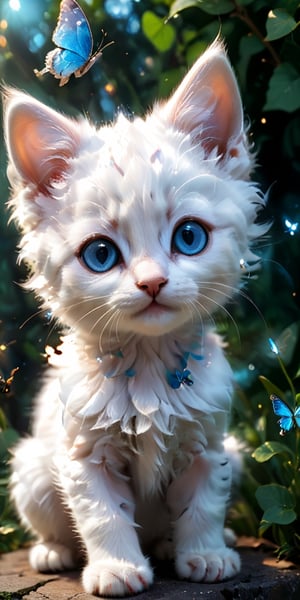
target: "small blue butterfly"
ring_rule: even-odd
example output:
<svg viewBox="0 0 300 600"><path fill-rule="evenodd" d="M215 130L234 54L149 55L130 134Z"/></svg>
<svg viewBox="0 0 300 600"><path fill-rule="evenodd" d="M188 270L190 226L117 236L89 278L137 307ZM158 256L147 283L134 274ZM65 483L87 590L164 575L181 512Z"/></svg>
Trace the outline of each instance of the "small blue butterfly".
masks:
<svg viewBox="0 0 300 600"><path fill-rule="evenodd" d="M170 386L174 389L178 389L179 388L181 384L186 384L184 385L190 386L194 383L191 377L191 372L185 368L182 372L178 369L176 369L174 373L168 371L167 374L167 381Z"/></svg>
<svg viewBox="0 0 300 600"><path fill-rule="evenodd" d="M60 11L56 27L53 33L52 40L57 47L46 55L45 63L46 67L39 72L36 68L34 72L39 78L49 71L55 78L60 79L59 87L65 85L72 74L78 78L85 74L102 54L104 48L113 43L111 42L100 48L92 55L93 43L93 39L89 23L83 11L75 0L62 0L60 6Z"/></svg>
<svg viewBox="0 0 300 600"><path fill-rule="evenodd" d="M287 404L275 395L271 395L270 398L272 402L273 408L275 415L280 417L278 422L281 428L280 433L281 436L284 436L286 432L288 432L296 426L300 428L300 406L297 407L293 413Z"/></svg>
<svg viewBox="0 0 300 600"><path fill-rule="evenodd" d="M286 231L292 236L294 236L298 229L299 223L297 222L293 222L286 218L284 222L285 225L287 229Z"/></svg>

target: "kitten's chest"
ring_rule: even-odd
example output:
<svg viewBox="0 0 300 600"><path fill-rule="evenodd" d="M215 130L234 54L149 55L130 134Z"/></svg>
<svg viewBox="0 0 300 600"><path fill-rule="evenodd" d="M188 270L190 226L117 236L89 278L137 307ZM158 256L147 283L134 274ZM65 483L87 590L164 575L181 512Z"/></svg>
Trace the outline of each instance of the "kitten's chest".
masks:
<svg viewBox="0 0 300 600"><path fill-rule="evenodd" d="M153 492L159 490L163 491L167 489L171 482L179 476L193 461L195 455L204 453L207 445L207 440L203 433L203 429L201 425L198 421L177 423L177 426L172 435L163 435L153 426L143 435L134 440L135 449L131 454L131 459L129 469L131 478L138 494L142 496ZM132 440L130 440L130 445L132 448Z"/></svg>
<svg viewBox="0 0 300 600"><path fill-rule="evenodd" d="M142 343L129 345L101 359L89 358L86 369L81 368L86 364L73 351L73 363L63 370L60 395L63 409L63 423L67 436L69 448L76 457L92 455L96 461L101 442L109 437L134 466L137 473L149 471L149 479L158 476L165 481L173 471L180 470L196 446L200 452L205 448L210 432L217 426L222 432L228 411L231 388L231 373L217 338L205 339L205 355L200 354L200 347L196 349L174 340L165 347L160 339L158 344Z"/></svg>

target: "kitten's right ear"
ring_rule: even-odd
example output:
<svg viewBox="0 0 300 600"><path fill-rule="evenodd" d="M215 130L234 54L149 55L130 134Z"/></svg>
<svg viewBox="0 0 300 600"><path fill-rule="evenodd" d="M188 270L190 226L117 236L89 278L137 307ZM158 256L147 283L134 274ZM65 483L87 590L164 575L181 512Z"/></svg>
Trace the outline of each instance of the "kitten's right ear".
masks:
<svg viewBox="0 0 300 600"><path fill-rule="evenodd" d="M159 108L160 114L163 119L177 129L189 135L195 146L201 145L207 155L213 152L222 159L229 161L233 158L238 158L240 168L248 173L250 162L244 128L242 104L236 79L228 59L223 44L217 39L196 62L167 102Z"/></svg>
<svg viewBox="0 0 300 600"><path fill-rule="evenodd" d="M65 117L31 97L21 92L7 88L4 92L4 128L7 147L10 160L8 175L13 185L15 178L14 170L18 172L18 178L35 184L44 191L50 186L52 181L62 179L68 168L68 161L77 154L80 141L77 125L70 119Z"/></svg>

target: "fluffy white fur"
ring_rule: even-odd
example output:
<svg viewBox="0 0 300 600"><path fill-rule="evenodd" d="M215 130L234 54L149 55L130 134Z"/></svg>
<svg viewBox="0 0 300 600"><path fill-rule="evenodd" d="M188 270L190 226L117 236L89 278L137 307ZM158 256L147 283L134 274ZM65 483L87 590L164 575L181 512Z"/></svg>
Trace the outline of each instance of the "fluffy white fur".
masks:
<svg viewBox="0 0 300 600"><path fill-rule="evenodd" d="M230 492L231 470L223 448L232 392L232 375L218 337L211 330L214 312L226 303L239 288L241 277L240 258L250 265L255 262L250 243L264 231L254 222L262 201L256 186L248 181L253 161L248 150L237 84L221 43L215 43L200 57L168 102L156 105L146 119L119 117L114 124L97 129L86 120L71 120L19 91L8 90L5 99L5 127L9 161L8 175L12 186L11 210L22 232L20 257L33 267L28 287L36 292L46 306L67 329L59 354L51 355L48 377L37 400L32 436L18 444L13 459L12 494L23 522L38 534L39 540L29 555L32 566L42 572L72 568L84 553L83 585L87 592L108 596L125 595L142 591L152 583L153 571L143 552L156 551L160 557L172 554L179 577L197 581L213 582L235 575L240 569L239 555L224 542L224 517ZM82 250L89 240L110 240L119 248L120 260L105 273L94 273L82 260ZM209 238L204 250L191 256L174 249L174 234L179 224L188 220L202 224ZM170 384L170 375L178 377L178 386Z"/></svg>

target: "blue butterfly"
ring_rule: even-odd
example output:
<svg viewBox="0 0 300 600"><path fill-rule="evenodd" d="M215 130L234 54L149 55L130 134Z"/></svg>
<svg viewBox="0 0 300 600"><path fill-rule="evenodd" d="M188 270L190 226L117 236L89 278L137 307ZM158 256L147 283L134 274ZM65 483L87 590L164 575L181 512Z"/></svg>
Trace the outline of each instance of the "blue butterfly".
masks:
<svg viewBox="0 0 300 600"><path fill-rule="evenodd" d="M275 395L271 395L270 398L272 402L273 408L275 415L280 417L278 422L281 428L280 433L281 436L284 436L286 432L288 432L296 426L300 428L300 406L297 407L294 412L290 409L288 405Z"/></svg>
<svg viewBox="0 0 300 600"><path fill-rule="evenodd" d="M114 42L110 42L92 54L93 44L93 39L89 23L83 11L75 0L62 0L57 25L53 33L52 40L57 47L46 55L45 63L46 67L39 72L36 68L34 72L39 78L49 71L55 78L60 79L59 87L65 85L72 74L78 78L85 74L102 54L104 48Z"/></svg>
<svg viewBox="0 0 300 600"><path fill-rule="evenodd" d="M182 372L178 369L176 369L174 373L168 371L167 374L167 381L170 386L174 389L177 389L183 384L190 386L194 383L191 377L191 372L185 368Z"/></svg>

